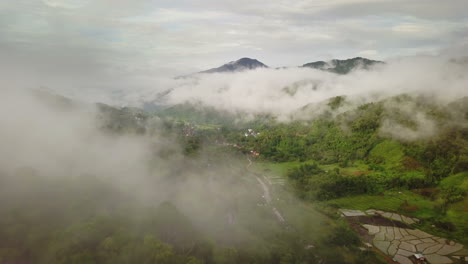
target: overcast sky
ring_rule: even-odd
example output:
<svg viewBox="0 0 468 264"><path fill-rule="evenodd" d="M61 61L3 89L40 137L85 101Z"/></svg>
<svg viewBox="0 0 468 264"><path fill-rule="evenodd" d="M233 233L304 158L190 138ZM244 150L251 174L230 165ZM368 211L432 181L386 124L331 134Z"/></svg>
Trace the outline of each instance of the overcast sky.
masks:
<svg viewBox="0 0 468 264"><path fill-rule="evenodd" d="M154 76L175 76L215 67L227 62L243 57L255 58L272 67L301 65L310 61L360 56L383 60L393 57L424 54L436 54L441 50L468 44L468 0L234 0L25 0L1 0L0 8L0 69L12 81L19 82L21 75L18 69L28 73L27 79L39 85L64 85L72 79L84 87L125 86L137 82L149 84ZM61 76L59 81L43 78L55 74Z"/></svg>

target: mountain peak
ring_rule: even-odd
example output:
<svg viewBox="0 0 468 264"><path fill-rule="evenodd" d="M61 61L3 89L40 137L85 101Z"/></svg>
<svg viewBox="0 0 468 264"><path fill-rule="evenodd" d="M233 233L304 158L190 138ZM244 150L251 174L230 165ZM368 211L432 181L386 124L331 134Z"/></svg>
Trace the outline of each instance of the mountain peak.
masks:
<svg viewBox="0 0 468 264"><path fill-rule="evenodd" d="M238 60L227 63L217 68L215 68L200 72L201 73L210 73L231 72L235 72L247 70L250 70L258 68L268 68L268 66L267 66L261 62L255 59L245 57Z"/></svg>
<svg viewBox="0 0 468 264"><path fill-rule="evenodd" d="M229 62L229 64L244 64L259 63L264 64L258 61L258 60L245 57L243 58L242 58L236 61Z"/></svg>

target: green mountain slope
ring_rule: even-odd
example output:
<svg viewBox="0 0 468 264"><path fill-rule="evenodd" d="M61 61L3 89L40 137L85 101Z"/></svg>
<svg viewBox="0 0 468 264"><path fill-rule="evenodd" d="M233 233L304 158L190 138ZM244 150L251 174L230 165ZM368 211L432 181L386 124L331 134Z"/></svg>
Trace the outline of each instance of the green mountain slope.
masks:
<svg viewBox="0 0 468 264"><path fill-rule="evenodd" d="M334 59L327 62L323 61L319 61L307 63L301 67L305 67L323 70L339 74L346 74L354 70L359 69L368 69L374 66L379 64L383 64L383 62L368 59L359 57L344 60Z"/></svg>

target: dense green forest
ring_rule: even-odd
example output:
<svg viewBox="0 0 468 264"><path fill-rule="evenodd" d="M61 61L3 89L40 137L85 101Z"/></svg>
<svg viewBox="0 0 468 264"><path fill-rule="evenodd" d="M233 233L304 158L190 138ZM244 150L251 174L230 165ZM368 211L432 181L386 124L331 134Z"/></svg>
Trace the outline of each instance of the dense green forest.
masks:
<svg viewBox="0 0 468 264"><path fill-rule="evenodd" d="M325 102L326 110L301 121L280 122L270 115L258 115L254 118L244 118L242 113L233 114L189 104L149 113L136 108L117 108L102 104L98 104L97 127L107 136L117 139L124 135L167 143L153 149L149 162L152 174L142 182L122 185L102 175L45 175L34 167L23 167L13 171L0 171L0 186L0 263L288 263L381 263L382 258L372 251L359 251L359 238L333 210L338 207L382 208L420 217L426 220L418 226L465 243L467 230L466 214L468 167L468 138L466 98L447 104L438 104L424 99L404 95L345 109L350 103L345 97L337 97ZM262 168L256 171L272 173L279 167L288 184L275 190L278 201L273 203L286 213L287 224L279 223L267 208L262 206L261 189L252 170L247 169L247 158ZM47 102L64 111L79 107L64 99L48 98ZM196 186L199 190L183 199L185 190L180 190L180 186ZM421 128L425 122L433 124L433 134ZM386 201L395 197L390 192L402 194L398 203ZM161 198L161 183L168 196ZM412 111L405 111L403 105L411 106ZM166 171L163 178L156 176L161 171ZM306 106L299 113L309 114Z"/></svg>
<svg viewBox="0 0 468 264"><path fill-rule="evenodd" d="M452 102L441 103L433 98L407 95L401 95L374 102L351 106L353 102L342 96L332 98L324 103L325 111L312 114L306 106L292 116L306 116L305 120L297 121L279 122L267 115L228 125L218 121L224 114L214 113L209 109L195 107L190 111L200 116L210 115L216 117L211 120L212 127L200 127L197 138L203 143L215 139L219 142L228 142L236 145L238 150L249 155L253 150L261 155L252 158L266 167L279 165L285 167L284 173L298 197L308 201L319 201L335 206L335 200L342 202L361 195L377 198L390 190L397 192L410 191L418 201L427 201L428 206L419 209L402 198L398 209L403 213L426 217L426 228L432 225L437 227L441 234L466 242L465 235L468 231L467 209L468 159L468 102L466 97ZM161 114L162 117L179 118L174 112ZM250 134L249 129L255 133Z"/></svg>
<svg viewBox="0 0 468 264"><path fill-rule="evenodd" d="M312 121L298 121L290 123L263 123L252 128L260 133L255 136L239 136L235 140L247 150L254 150L262 154L257 158L258 162L293 164L288 170L286 174L299 197L311 201L327 201L359 195L380 195L389 190L401 191L410 190L430 200L433 204L430 222L461 240L466 241L465 235L468 231L468 221L466 217L468 172L468 118L467 97L444 105L422 98L401 95L381 101L362 105L334 115L334 110L345 104L344 97L331 98L328 103L329 110ZM430 134L423 122L430 122L436 132ZM404 110L407 105L411 105L411 111ZM424 116L425 120L418 120L419 116ZM386 122L393 125L385 127Z"/></svg>

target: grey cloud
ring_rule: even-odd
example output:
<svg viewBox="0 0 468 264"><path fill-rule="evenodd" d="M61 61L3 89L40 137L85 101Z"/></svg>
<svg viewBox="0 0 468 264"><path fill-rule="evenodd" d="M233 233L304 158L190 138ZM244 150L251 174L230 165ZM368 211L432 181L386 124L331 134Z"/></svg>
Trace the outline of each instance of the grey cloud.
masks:
<svg viewBox="0 0 468 264"><path fill-rule="evenodd" d="M466 18L466 10L467 12L466 2L462 0L440 1L435 0L425 1L414 0L410 1L356 1L356 3L347 3L331 8L328 12L324 12L328 15L341 16L355 16L387 14L393 14L397 13L426 19L447 19L449 20L462 18Z"/></svg>
<svg viewBox="0 0 468 264"><path fill-rule="evenodd" d="M435 53L455 43L466 41L466 32L467 19L459 15L465 8L460 1L434 1L422 2L414 0L390 4L386 1L369 0L337 1L215 1L211 0L189 1L131 1L127 0L109 1L104 0L88 1L49 0L45 1L8 0L0 2L0 46L3 59L0 64L10 78L19 72L31 78L15 78L26 86L42 85L76 94L93 99L110 102L109 95L131 94L135 98L136 90L164 90L168 78L214 67L241 57L253 57L271 66L295 66L320 59L347 58L365 54L373 55L372 59L381 59L421 53Z"/></svg>
<svg viewBox="0 0 468 264"><path fill-rule="evenodd" d="M207 0L198 2L192 6L213 7L217 9L230 10L244 14L248 14L262 16L270 16L288 18L297 18L311 20L319 18L363 16L375 16L385 14L400 14L429 19L453 19L466 18L466 2L462 0L456 0L442 1L434 0L426 1L414 0L406 1L400 0L396 1L376 0L365 0L309 1L305 0L287 1L272 1L267 4L263 1L259 0L249 1L245 0L241 1L211 1Z"/></svg>

